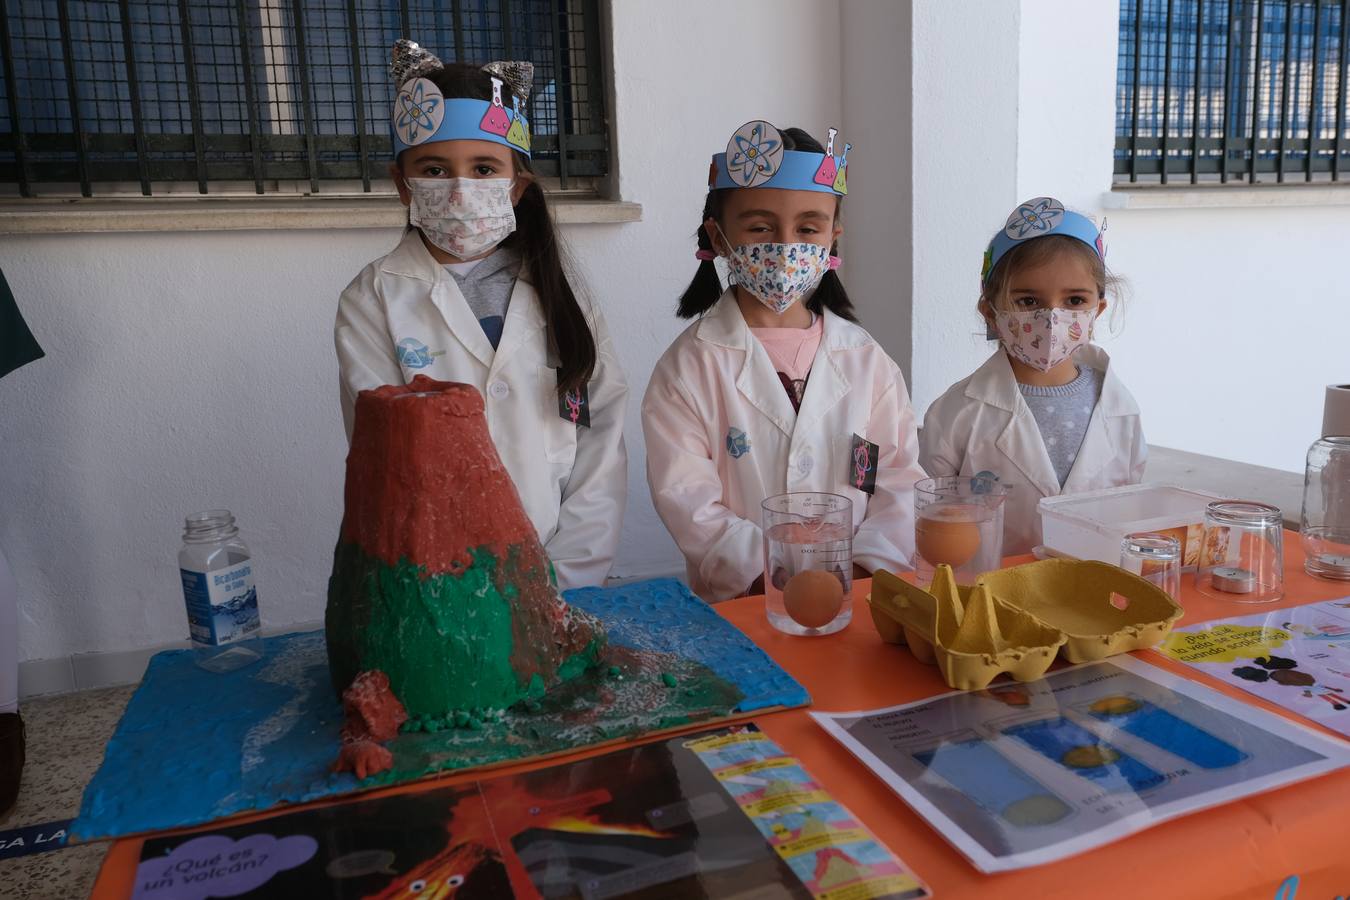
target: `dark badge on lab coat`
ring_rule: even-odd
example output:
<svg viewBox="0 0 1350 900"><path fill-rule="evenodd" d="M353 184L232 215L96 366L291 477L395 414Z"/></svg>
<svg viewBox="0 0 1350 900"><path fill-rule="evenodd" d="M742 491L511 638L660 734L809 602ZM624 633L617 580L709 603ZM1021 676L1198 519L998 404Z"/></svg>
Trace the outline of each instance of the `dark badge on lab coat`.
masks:
<svg viewBox="0 0 1350 900"><path fill-rule="evenodd" d="M846 477L847 482L851 487L871 495L875 493L875 483L879 454L879 446L854 433L852 437Z"/></svg>
<svg viewBox="0 0 1350 900"><path fill-rule="evenodd" d="M560 417L580 427L590 427L590 412L588 390L587 386L583 384L577 391L568 391L559 396L559 413ZM561 370L559 370L559 377L561 380Z"/></svg>

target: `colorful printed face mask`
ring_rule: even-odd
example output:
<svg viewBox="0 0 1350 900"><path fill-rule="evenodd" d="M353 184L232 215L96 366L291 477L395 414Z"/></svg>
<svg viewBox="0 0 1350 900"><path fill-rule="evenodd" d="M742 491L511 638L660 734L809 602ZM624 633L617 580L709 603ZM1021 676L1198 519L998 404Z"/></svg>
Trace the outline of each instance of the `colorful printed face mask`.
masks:
<svg viewBox="0 0 1350 900"><path fill-rule="evenodd" d="M829 247L810 243L757 243L739 245L732 248L727 258L729 271L736 284L744 288L768 308L780 315L814 289L832 265ZM723 241L730 244L723 233Z"/></svg>
<svg viewBox="0 0 1350 900"><path fill-rule="evenodd" d="M420 230L432 244L461 259L477 257L493 249L515 230L516 224L511 198L514 179L412 178L406 180L411 193L410 222Z"/></svg>
<svg viewBox="0 0 1350 900"><path fill-rule="evenodd" d="M1082 346L1090 342L1096 310L1053 309L996 311L994 323L998 336L1008 353L1023 363L1042 372L1048 371L1068 359Z"/></svg>

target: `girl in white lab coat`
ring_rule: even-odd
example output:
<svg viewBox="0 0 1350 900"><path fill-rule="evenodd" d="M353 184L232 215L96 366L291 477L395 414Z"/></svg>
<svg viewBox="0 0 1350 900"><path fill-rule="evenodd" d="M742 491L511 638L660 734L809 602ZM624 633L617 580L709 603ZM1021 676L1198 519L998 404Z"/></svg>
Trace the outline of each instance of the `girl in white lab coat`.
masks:
<svg viewBox="0 0 1350 900"><path fill-rule="evenodd" d="M1012 487L1004 508L1004 554L1027 553L1040 543L1041 531L1037 502L1046 497L1139 483L1147 456L1138 406L1110 367L1108 355L1090 341L1115 282L1105 268L1102 235L1090 218L1065 209L1056 199L1041 197L1019 205L986 249L978 310L1001 346L975 373L950 388L927 410L921 435L922 463L930 475L986 475Z"/></svg>
<svg viewBox="0 0 1350 900"><path fill-rule="evenodd" d="M781 132L759 120L738 128L725 154L714 156L711 185L698 234L699 271L678 303L678 316L698 319L681 334L656 365L642 407L649 484L655 507L685 557L689 583L701 597L715 602L762 588L761 502L784 492L810 491L840 494L852 500L856 574L909 568L914 543L912 485L920 477L915 419L899 367L855 321L852 306L835 269L840 199L846 188L846 155L835 157L833 129L828 150L798 128ZM733 284L724 290L714 262L718 255L727 261Z"/></svg>
<svg viewBox="0 0 1350 900"><path fill-rule="evenodd" d="M391 70L399 87L391 122L396 158L390 169L402 201L410 210L410 226L393 252L367 265L340 296L335 332L344 419L350 437L357 393L386 384L404 384L417 375L473 385L483 394L489 431L555 569L560 589L603 584L616 552L626 497L626 459L622 430L627 389L599 310L575 294L562 268L558 244L542 190L528 164L529 133L523 110L533 68L527 63L492 63L487 66L445 65L411 41L399 41Z"/></svg>

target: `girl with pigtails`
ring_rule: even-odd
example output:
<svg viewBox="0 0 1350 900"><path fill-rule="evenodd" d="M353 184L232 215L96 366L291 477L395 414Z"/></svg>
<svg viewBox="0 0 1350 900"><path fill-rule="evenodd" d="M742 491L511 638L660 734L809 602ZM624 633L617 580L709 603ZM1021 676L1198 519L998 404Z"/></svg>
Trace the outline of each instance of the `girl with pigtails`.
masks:
<svg viewBox="0 0 1350 900"><path fill-rule="evenodd" d="M899 367L858 323L838 272L837 241L843 231L839 209L847 189L847 150L836 156L833 128L827 148L797 128L780 131L766 121L753 121L736 130L725 152L715 155L698 238L698 272L678 303L677 315L694 321L658 361L642 405L649 485L656 509L684 555L689 583L705 600L718 601L763 589L761 503L768 497L797 490L840 494L852 500L856 575L910 569L914 540L912 489L921 477L914 415ZM715 260L724 259L731 282L724 288ZM854 572L838 572L847 585Z"/></svg>

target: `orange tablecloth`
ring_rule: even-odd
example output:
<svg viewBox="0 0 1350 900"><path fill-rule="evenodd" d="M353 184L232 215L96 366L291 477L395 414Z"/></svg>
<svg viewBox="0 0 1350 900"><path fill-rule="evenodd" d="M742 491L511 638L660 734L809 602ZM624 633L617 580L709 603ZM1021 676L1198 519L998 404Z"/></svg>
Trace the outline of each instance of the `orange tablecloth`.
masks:
<svg viewBox="0 0 1350 900"><path fill-rule="evenodd" d="M982 875L905 803L813 722L803 709L755 717L760 728L793 755L928 883L938 898L1020 898L1024 900L1081 900L1103 898L1245 898L1271 900L1291 875L1299 877L1298 900L1325 900L1350 894L1350 843L1346 836L1350 799L1350 769L1168 822L1108 846L1055 864L992 876ZM855 617L849 629L824 638L793 638L774 631L764 618L762 597L722 603L718 608L808 689L815 709L836 711L866 709L919 700L948 691L935 668L918 663L905 649L880 642L863 601L870 584L862 580L855 585ZM1350 585L1316 580L1304 574L1296 535L1288 535L1286 555L1287 596L1282 603L1261 606L1215 601L1194 592L1191 575L1183 576L1184 625L1350 595ZM116 842L107 855L92 897L128 898L142 840L128 839ZM1150 652L1140 654L1148 661L1206 683L1247 702L1280 712L1280 708ZM384 794L425 790L480 777L472 774L391 788ZM608 747L539 763L495 770L494 775L554 765L615 749Z"/></svg>

